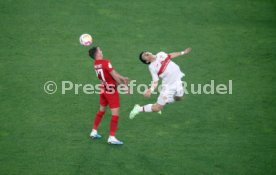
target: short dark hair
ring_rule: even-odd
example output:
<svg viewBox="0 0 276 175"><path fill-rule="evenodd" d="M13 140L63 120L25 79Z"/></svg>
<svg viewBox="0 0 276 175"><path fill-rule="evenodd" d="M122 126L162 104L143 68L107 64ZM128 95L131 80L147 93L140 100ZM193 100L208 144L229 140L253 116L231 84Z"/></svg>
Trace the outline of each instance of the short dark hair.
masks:
<svg viewBox="0 0 276 175"><path fill-rule="evenodd" d="M89 56L93 59L95 59L95 56L98 50L98 46L95 46L90 49L89 50Z"/></svg>
<svg viewBox="0 0 276 175"><path fill-rule="evenodd" d="M150 64L150 62L148 62L142 58L143 54L147 51L142 51L139 56L140 61L145 64Z"/></svg>

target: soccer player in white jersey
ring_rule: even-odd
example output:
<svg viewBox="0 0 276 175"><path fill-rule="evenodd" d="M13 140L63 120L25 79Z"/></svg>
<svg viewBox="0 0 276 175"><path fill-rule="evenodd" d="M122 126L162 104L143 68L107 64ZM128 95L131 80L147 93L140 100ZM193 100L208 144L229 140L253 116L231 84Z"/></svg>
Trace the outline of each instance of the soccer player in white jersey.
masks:
<svg viewBox="0 0 276 175"><path fill-rule="evenodd" d="M129 115L130 119L134 119L136 115L142 112L158 112L160 113L164 106L168 103L172 103L175 101L179 101L184 94L182 82L181 78L185 75L180 69L178 65L174 63L171 59L184 55L188 54L192 49L188 48L183 51L170 53L168 54L164 52L160 52L155 55L150 52L146 51L140 53L139 59L145 64L150 65L148 66L152 77L152 82L150 88L147 89L144 94L145 97L150 97L153 91L157 88L159 79L163 80L162 81L162 88L159 96L155 104L149 104L142 106L136 104L132 110Z"/></svg>

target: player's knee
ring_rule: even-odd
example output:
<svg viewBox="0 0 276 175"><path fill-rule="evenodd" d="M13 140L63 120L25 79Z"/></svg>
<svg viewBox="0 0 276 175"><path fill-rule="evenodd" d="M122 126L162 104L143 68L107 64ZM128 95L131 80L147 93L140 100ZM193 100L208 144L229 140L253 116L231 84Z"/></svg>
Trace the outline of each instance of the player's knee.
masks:
<svg viewBox="0 0 276 175"><path fill-rule="evenodd" d="M112 108L111 111L112 115L116 115L119 116L119 109L121 108L117 107L119 108Z"/></svg>
<svg viewBox="0 0 276 175"><path fill-rule="evenodd" d="M106 107L105 106L101 106L100 104L100 109L99 110L103 112L107 111L106 110Z"/></svg>
<svg viewBox="0 0 276 175"><path fill-rule="evenodd" d="M155 104L152 109L154 112L158 112L162 110L163 108L163 106L158 104Z"/></svg>

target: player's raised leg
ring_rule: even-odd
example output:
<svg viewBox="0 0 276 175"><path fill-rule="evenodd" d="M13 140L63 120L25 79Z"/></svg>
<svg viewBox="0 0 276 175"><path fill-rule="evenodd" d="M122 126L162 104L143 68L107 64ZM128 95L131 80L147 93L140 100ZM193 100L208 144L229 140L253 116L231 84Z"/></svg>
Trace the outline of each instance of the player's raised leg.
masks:
<svg viewBox="0 0 276 175"><path fill-rule="evenodd" d="M93 139L97 139L102 137L100 136L102 135L98 134L97 129L101 121L106 109L105 108L107 107L100 105L100 109L99 110L96 114L93 124L93 126L92 130L90 134L90 137Z"/></svg>
<svg viewBox="0 0 276 175"><path fill-rule="evenodd" d="M119 115L119 108L112 108L111 110L112 114L110 124L110 134L108 139L108 143L110 144L121 145L123 144L123 142L119 140L115 137L115 133L117 129L118 125Z"/></svg>
<svg viewBox="0 0 276 175"><path fill-rule="evenodd" d="M177 82L175 86L176 90L176 91L173 97L173 101L181 101L184 95L184 91L183 84L182 82Z"/></svg>

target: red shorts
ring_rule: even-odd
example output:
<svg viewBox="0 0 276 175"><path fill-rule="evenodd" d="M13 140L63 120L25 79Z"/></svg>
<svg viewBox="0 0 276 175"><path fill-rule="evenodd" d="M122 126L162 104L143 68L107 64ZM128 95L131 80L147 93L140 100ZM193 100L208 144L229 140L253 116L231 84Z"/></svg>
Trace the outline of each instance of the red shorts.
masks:
<svg viewBox="0 0 276 175"><path fill-rule="evenodd" d="M111 108L116 108L120 107L120 99L118 91L116 89L113 93L107 92L109 91L102 90L100 94L100 105L105 106L109 105L110 108L113 109Z"/></svg>

